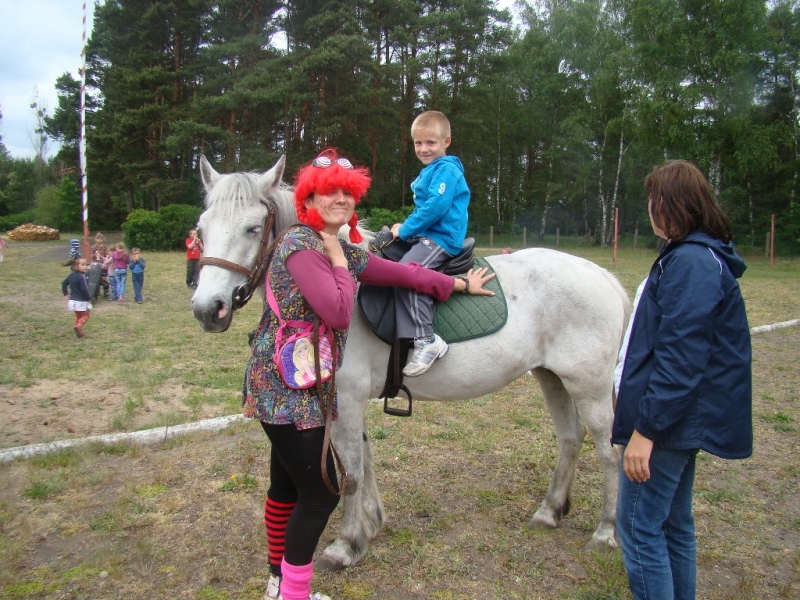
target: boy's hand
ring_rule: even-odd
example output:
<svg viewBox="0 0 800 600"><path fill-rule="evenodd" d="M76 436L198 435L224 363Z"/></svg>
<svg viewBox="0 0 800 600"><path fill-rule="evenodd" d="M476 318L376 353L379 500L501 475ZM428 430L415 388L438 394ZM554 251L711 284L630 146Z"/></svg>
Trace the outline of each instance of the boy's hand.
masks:
<svg viewBox="0 0 800 600"><path fill-rule="evenodd" d="M399 236L399 230L402 224L401 223L397 223L392 226L391 231L393 238L398 238Z"/></svg>

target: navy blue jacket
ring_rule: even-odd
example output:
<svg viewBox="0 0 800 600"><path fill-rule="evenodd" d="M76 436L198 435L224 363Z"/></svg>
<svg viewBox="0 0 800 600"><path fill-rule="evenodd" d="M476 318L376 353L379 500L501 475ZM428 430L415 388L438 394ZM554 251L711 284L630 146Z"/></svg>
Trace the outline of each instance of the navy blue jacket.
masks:
<svg viewBox="0 0 800 600"><path fill-rule="evenodd" d="M70 275L62 282L62 295L67 296L69 290L69 299L76 301L91 302L91 295L85 275L78 271L72 271Z"/></svg>
<svg viewBox="0 0 800 600"><path fill-rule="evenodd" d="M744 458L752 454L752 404L751 343L744 303L737 280L747 268L733 247L704 233L694 232L682 241L668 244L653 265L635 315L628 350L624 362L612 434L612 444L628 444L634 429L653 442L656 449L700 449L723 458Z"/></svg>

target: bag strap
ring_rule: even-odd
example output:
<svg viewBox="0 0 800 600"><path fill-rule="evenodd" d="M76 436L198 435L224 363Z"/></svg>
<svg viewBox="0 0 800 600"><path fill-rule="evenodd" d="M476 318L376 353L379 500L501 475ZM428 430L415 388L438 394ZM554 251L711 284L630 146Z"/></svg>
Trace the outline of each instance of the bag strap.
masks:
<svg viewBox="0 0 800 600"><path fill-rule="evenodd" d="M320 318L315 315L313 330L314 360L317 377L317 389L320 408L325 421L325 425L321 461L321 475L326 486L333 495L342 495L348 475L330 437L330 431L335 393L335 384L336 368L338 363L337 356L337 346L335 338L331 345L332 357L331 377L328 398L324 398L321 371L319 347L319 334ZM327 471L327 455L329 447L334 459L338 470L341 474L338 491L332 486Z"/></svg>
<svg viewBox="0 0 800 600"><path fill-rule="evenodd" d="M331 345L332 355L332 363L329 394L326 399L323 393L319 345L319 335L320 321L319 316L315 314L312 339L314 350L314 362L317 379L317 391L320 408L324 421L324 434L321 461L321 475L326 486L333 495L341 495L347 478L347 473L330 437L330 432L335 394L335 382L336 368L338 363L337 356L337 346L335 336ZM329 448L335 460L337 470L342 474L338 492L333 486L327 472L327 458ZM285 323L282 318L267 275L266 280L266 289L269 306L277 317L281 326Z"/></svg>

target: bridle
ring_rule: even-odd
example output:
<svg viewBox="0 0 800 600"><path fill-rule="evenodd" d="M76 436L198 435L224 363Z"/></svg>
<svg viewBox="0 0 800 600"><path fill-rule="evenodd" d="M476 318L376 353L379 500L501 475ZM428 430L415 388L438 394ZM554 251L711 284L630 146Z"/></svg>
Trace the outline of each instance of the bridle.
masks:
<svg viewBox="0 0 800 600"><path fill-rule="evenodd" d="M233 271L244 275L248 278L247 282L237 287L234 291L232 302L232 309L236 310L246 305L253 293L259 286L264 278L268 263L267 258L270 254L271 246L270 239L276 240L273 230L275 221L274 210L270 210L266 218L257 257L255 262L251 269L221 258L203 256L198 263L200 267L207 265L215 266Z"/></svg>

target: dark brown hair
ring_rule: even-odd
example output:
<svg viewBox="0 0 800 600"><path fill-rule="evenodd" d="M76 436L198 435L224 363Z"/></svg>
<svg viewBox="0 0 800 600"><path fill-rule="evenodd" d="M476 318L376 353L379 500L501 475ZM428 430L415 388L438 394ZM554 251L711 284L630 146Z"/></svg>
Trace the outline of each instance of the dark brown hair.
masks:
<svg viewBox="0 0 800 600"><path fill-rule="evenodd" d="M673 160L655 167L645 180L645 189L654 223L663 230L669 240L680 241L693 231L701 231L728 243L732 238L729 220L717 203L710 185L702 173L693 163L683 160Z"/></svg>

